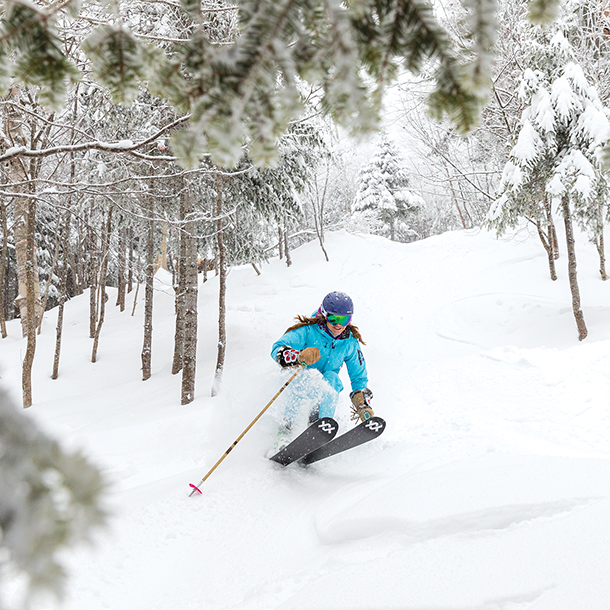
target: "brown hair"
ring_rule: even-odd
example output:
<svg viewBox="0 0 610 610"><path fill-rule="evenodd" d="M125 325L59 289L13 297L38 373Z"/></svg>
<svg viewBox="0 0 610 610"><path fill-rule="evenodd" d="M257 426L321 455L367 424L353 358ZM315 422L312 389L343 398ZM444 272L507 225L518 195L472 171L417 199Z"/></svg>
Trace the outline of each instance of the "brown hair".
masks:
<svg viewBox="0 0 610 610"><path fill-rule="evenodd" d="M299 314L295 318L298 322L284 331L287 332L306 326L315 324L326 325L326 319L320 312L314 317L307 317ZM349 323L346 328L362 345L366 345L357 327Z"/></svg>

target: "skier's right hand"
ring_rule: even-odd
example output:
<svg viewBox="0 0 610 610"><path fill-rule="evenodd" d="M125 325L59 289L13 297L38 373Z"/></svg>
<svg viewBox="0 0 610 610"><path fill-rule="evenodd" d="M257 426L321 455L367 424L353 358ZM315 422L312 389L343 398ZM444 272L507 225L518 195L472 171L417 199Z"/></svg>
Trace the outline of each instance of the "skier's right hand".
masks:
<svg viewBox="0 0 610 610"><path fill-rule="evenodd" d="M299 358L299 362L309 365L312 365L320 359L320 350L316 347L308 347L300 351Z"/></svg>
<svg viewBox="0 0 610 610"><path fill-rule="evenodd" d="M283 346L278 350L276 359L282 368L292 367L298 365L299 361L300 352L299 351L288 346Z"/></svg>

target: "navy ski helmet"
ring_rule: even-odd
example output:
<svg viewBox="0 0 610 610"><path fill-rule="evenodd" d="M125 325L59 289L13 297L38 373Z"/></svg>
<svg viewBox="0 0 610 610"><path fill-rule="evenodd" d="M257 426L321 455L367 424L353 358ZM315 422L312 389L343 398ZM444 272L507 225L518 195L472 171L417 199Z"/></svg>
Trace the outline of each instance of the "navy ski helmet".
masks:
<svg viewBox="0 0 610 610"><path fill-rule="evenodd" d="M330 314L339 315L347 315L351 317L353 314L353 303L350 297L345 293L337 291L333 291L324 297L320 310L323 315L326 316Z"/></svg>

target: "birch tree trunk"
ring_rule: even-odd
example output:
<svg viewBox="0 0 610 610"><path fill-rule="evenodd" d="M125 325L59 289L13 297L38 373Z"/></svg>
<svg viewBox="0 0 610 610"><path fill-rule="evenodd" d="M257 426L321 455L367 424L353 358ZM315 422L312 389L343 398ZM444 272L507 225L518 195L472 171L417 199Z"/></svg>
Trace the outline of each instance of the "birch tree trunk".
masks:
<svg viewBox="0 0 610 610"><path fill-rule="evenodd" d="M160 259L160 267L165 270L168 271L167 260L167 247L168 227L168 223L164 221L162 228L161 254Z"/></svg>
<svg viewBox="0 0 610 610"><path fill-rule="evenodd" d="M279 259L282 260L284 256L284 238L283 231L281 227L282 226L278 226L278 251Z"/></svg>
<svg viewBox="0 0 610 610"><path fill-rule="evenodd" d="M218 251L219 269L219 328L217 361L211 395L215 396L219 393L222 380L225 359L226 347L226 252L224 241L223 230L222 207L222 177L218 171L216 177L217 200L216 203L216 235Z"/></svg>
<svg viewBox="0 0 610 610"><path fill-rule="evenodd" d="M146 244L145 275L145 297L144 320L144 331L143 346L141 355L142 367L142 380L146 382L151 376L153 316L154 267L154 231L153 210L153 202L151 194L146 195L148 205L147 210L148 222L148 228Z"/></svg>
<svg viewBox="0 0 610 610"><path fill-rule="evenodd" d="M575 244L569 199L569 195L565 194L562 197L562 205L566 234L568 261L568 270L570 286L571 290L573 311L579 335L579 340L582 341L587 337L588 332L585 323L583 313L581 309L579 289L577 278L577 268L575 250Z"/></svg>
<svg viewBox="0 0 610 610"><path fill-rule="evenodd" d="M292 265L291 255L290 253L288 235L288 231L286 228L283 232L284 238L284 249L286 260L286 264L288 267Z"/></svg>
<svg viewBox="0 0 610 610"><path fill-rule="evenodd" d="M598 234L595 239L595 244L598 252L600 263L600 274L603 281L607 280L605 252L604 231L603 220L600 224L600 229ZM601 202L598 202L598 209L600 218L603 219L603 209Z"/></svg>
<svg viewBox="0 0 610 610"><path fill-rule="evenodd" d="M20 310L23 336L27 336L28 316L30 312L33 317L34 328L36 328L40 310L40 292L38 276L38 270L35 246L29 245L29 238L35 239L35 215L36 207L34 199L18 197L14 200L15 210L14 235L19 293L17 304ZM33 305L30 309L27 304L29 295L28 290L33 290Z"/></svg>
<svg viewBox="0 0 610 610"><path fill-rule="evenodd" d="M76 243L77 250L75 254L69 241L64 244L69 262L69 268L72 272L72 279L75 295L81 295L84 291L87 285L86 260L84 245L86 242L86 230L83 235L82 221L79 219L77 225L78 231Z"/></svg>
<svg viewBox="0 0 610 610"><path fill-rule="evenodd" d="M32 381L31 376L36 344L36 331L37 321L36 310L38 305L36 292L37 272L35 253L35 213L36 205L35 198L27 200L27 210L25 255L26 259L25 268L25 304L26 310L25 321L22 316L22 323L27 341L27 345L22 367L22 379L23 405L25 409L32 405Z"/></svg>
<svg viewBox="0 0 610 610"><path fill-rule="evenodd" d="M604 240L603 227L602 230L596 241L596 245L600 261L600 274L603 281L607 281L607 276L605 260L605 249Z"/></svg>
<svg viewBox="0 0 610 610"><path fill-rule="evenodd" d="M131 316L133 317L135 313L136 308L138 299L138 295L141 281L141 255L139 251L138 258L136 276L136 288L133 303L132 311Z"/></svg>
<svg viewBox="0 0 610 610"><path fill-rule="evenodd" d="M21 252L22 262L26 268L23 272L25 276L25 301L25 320L22 314L22 325L27 341L26 351L22 365L22 375L23 407L27 408L32 405L32 369L36 347L36 331L38 320L42 317L35 238L36 224L36 203L34 182L29 182L25 188L29 197L18 197L15 203L17 211L18 201L21 212L25 214L25 222L21 226L25 225L25 253ZM24 179L29 180L28 176L36 176L36 162L31 160L28 171L23 171ZM15 239L16 254L19 258L19 250ZM16 164L21 162L16 159Z"/></svg>
<svg viewBox="0 0 610 610"><path fill-rule="evenodd" d="M4 279L5 275L8 249L8 229L6 209L6 205L0 202L0 225L2 229L2 247L0 257L0 330L2 338L6 338L7 336L5 317L5 310L6 304L5 300Z"/></svg>
<svg viewBox="0 0 610 610"><path fill-rule="evenodd" d="M88 236L87 240L89 257L89 287L90 291L89 295L90 325L90 338L94 338L95 334L97 318L97 298L98 272L99 266L97 237L93 229L90 224L92 220L92 213L89 220L89 226L87 232Z"/></svg>
<svg viewBox="0 0 610 610"><path fill-rule="evenodd" d="M549 269L551 280L556 281L557 279L553 241L552 229L547 224L548 234L543 230L542 221L538 220L536 223L538 233L542 244L547 254Z"/></svg>
<svg viewBox="0 0 610 610"><path fill-rule="evenodd" d="M69 210L66 213L62 239L64 246L64 254L62 266L60 285L60 293L56 331L56 341L52 377L53 380L58 379L61 344L63 329L64 307L67 297L67 275L68 267L67 250L65 246L69 243L70 235L70 222L71 214Z"/></svg>
<svg viewBox="0 0 610 610"><path fill-rule="evenodd" d="M97 361L97 354L101 332L105 316L105 305L107 300L106 287L106 283L109 255L110 257L110 241L112 225L112 207L107 212L107 220L105 228L102 235L102 259L100 268L99 287L100 291L99 316L95 330L91 361L94 363Z"/></svg>
<svg viewBox="0 0 610 610"><path fill-rule="evenodd" d="M557 280L556 268L555 261L559 258L557 236L552 214L551 202L549 197L545 194L543 202L546 220L546 231L544 231L541 220L537 221L537 227L540 238L547 253L550 276L553 281Z"/></svg>
<svg viewBox="0 0 610 610"><path fill-rule="evenodd" d="M185 405L194 401L197 346L197 329L198 325L197 314L198 281L197 274L197 250L195 234L194 205L192 192L187 188L184 192L184 213L185 221L182 235L185 240L184 295L184 337L183 342L181 404Z"/></svg>
<svg viewBox="0 0 610 610"><path fill-rule="evenodd" d="M119 231L118 254L118 261L117 270L118 276L117 287L118 285L116 306L119 306L121 312L125 311L126 281L126 244L127 238L126 231L126 227L122 226Z"/></svg>
<svg viewBox="0 0 610 610"><path fill-rule="evenodd" d="M71 272L71 276L74 293L76 295L81 295L84 291L86 285L85 272L85 259L83 251L83 237L82 222L79 217L77 227L77 237L76 241L77 255L75 256L69 237L71 227L67 226L66 237L62 244L64 252L63 260L66 271L66 299L67 295L68 268ZM75 183L76 169L76 165L74 151L70 155L70 179L71 183ZM69 224L71 221L72 195L69 195L67 217ZM74 112L73 119L76 123L77 109L77 102L78 96L76 96L74 103ZM74 135L72 139L74 142Z"/></svg>
<svg viewBox="0 0 610 610"><path fill-rule="evenodd" d="M31 237L35 240L35 218L36 206L33 198L34 190L30 181L29 186L22 186L18 191L31 197L14 197L14 229L15 253L17 262L18 294L16 303L20 310L23 337L27 336L29 324L27 316L34 316L34 328L36 328L38 318L41 314L40 307L40 293L35 245L28 246L28 238L31 227ZM24 121L16 106L11 105L6 107L6 135L13 146L25 145L26 140L23 134L22 126ZM10 161L6 166L7 184L19 183L26 184L31 180L23 160L18 158ZM21 92L19 86L12 86L8 97L18 105ZM33 302L34 306L28 309L28 288L34 291ZM30 165L30 171L35 166Z"/></svg>
<svg viewBox="0 0 610 610"><path fill-rule="evenodd" d="M134 265L133 246L133 227L130 226L128 230L128 248L129 252L128 257L128 266L127 289L128 294L132 291L133 287L133 269Z"/></svg>
<svg viewBox="0 0 610 610"><path fill-rule="evenodd" d="M175 309L176 321L175 330L174 353L172 367L172 374L176 374L182 370L183 366L184 340L185 316L186 274L186 268L188 252L187 244L186 231L184 224L186 217L186 209L185 200L188 195L183 195L180 200L179 216L180 228L178 232L179 236L179 253L174 280L175 302Z"/></svg>
<svg viewBox="0 0 610 610"><path fill-rule="evenodd" d="M558 241L557 232L554 221L552 211L552 206L550 198L545 194L544 206L546 218L548 226L548 231L549 241L551 245L552 249L553 259L558 261L559 257L559 245Z"/></svg>
<svg viewBox="0 0 610 610"><path fill-rule="evenodd" d="M327 262L329 262L329 258L324 245L324 209L329 178L330 168L330 163L327 163L326 176L325 175L324 187L321 196L319 194L317 178L314 182L315 192L312 196L312 204L315 230L318 237L319 243Z"/></svg>

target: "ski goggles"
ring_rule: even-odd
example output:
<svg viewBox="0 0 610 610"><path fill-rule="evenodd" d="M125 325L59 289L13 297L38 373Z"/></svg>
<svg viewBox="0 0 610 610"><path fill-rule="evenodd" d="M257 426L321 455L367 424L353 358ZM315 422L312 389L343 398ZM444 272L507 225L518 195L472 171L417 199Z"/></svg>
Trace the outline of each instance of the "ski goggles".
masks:
<svg viewBox="0 0 610 610"><path fill-rule="evenodd" d="M351 315L345 315L329 314L325 317L328 323L333 326L347 326L351 319Z"/></svg>

